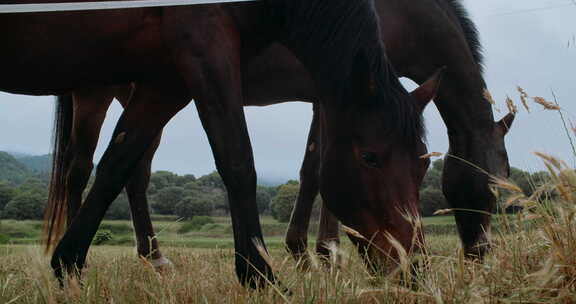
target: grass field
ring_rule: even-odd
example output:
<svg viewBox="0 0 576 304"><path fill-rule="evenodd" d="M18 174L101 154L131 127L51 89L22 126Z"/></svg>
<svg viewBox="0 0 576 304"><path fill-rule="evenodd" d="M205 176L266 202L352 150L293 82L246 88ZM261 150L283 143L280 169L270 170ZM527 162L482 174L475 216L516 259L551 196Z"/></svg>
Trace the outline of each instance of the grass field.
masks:
<svg viewBox="0 0 576 304"><path fill-rule="evenodd" d="M199 237L195 232L178 236L178 223L163 222L158 224L163 252L174 264L174 269L158 274L147 262L137 258L133 246L92 246L81 285L75 281L68 282L66 288L60 289L49 268L49 259L38 245L0 245L0 303L572 303L576 301L574 252L576 241L565 237L572 233L576 234L576 221L547 213L544 208L534 211L540 218L537 225L523 225L523 215L495 218L502 231L514 227L514 233L495 233L493 237L494 249L482 264L463 259L458 239L454 234L430 233L426 236L427 254L419 257L422 265L412 287L408 288L398 282L400 270L384 278L372 278L349 243L345 240L338 252L339 266L326 268L314 258L310 272L299 272L296 264L281 247L282 236L270 236L266 237L270 250L269 261L279 279L292 293L289 297L274 286L258 291L245 290L238 282L235 275L230 236ZM425 219L425 225L454 225L450 216ZM6 226L37 227L39 222L26 222L14 223L2 221L3 230ZM576 209L573 201L556 210L570 211L573 220ZM177 244L178 239L196 239L191 243ZM108 225L129 225L124 221L104 223ZM266 224L278 224L269 219L264 219ZM222 224L226 224L225 219L218 219ZM557 241L549 236L561 237Z"/></svg>
<svg viewBox="0 0 576 304"><path fill-rule="evenodd" d="M175 247L204 248L233 248L233 243L231 222L229 217L213 217L215 224L208 224L199 229L184 233L180 232L181 228L186 223L175 219L170 220L154 221L154 227L162 246ZM0 222L0 243L4 243L20 245L28 244L29 245L36 244L41 240L42 222L38 221L26 221L4 220ZM111 231L113 239L107 242L106 245L134 246L134 240L132 223L128 221L104 221L99 229ZM283 237L287 228L287 224L278 222L270 216L262 216L261 221L268 248L283 248ZM439 216L424 219L424 225L430 234L439 234L454 235L456 230L453 216ZM317 223L312 223L309 240L313 242L317 227Z"/></svg>
<svg viewBox="0 0 576 304"><path fill-rule="evenodd" d="M236 278L233 267L233 251L229 249L204 249L163 247L165 255L171 259L175 266L173 271L159 275L147 263L136 258L133 248L122 246L94 246L89 255L89 266L85 272L82 289L74 283L64 290L60 289L51 275L48 257L44 256L37 245L8 245L0 246L0 303L262 303L280 303L284 302L303 303L362 303L373 297L372 292L381 284L372 281L351 247L347 244L339 251L342 258L340 269L326 269L318 267L307 273L297 271L295 262L281 249L270 250L272 264L279 278L295 294L288 298L271 288L256 292L250 292L241 287ZM433 241L438 245L438 252L447 253L457 246L457 239L453 237L441 237Z"/></svg>

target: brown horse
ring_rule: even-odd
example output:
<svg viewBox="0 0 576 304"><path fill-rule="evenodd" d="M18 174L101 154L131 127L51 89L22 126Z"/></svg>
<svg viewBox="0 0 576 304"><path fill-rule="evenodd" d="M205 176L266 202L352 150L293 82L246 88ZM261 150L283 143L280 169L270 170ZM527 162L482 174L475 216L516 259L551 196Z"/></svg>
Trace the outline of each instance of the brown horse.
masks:
<svg viewBox="0 0 576 304"><path fill-rule="evenodd" d="M404 219L402 212L416 213L419 186L429 163L419 158L425 151L422 135L421 105L435 94L437 81L433 80L414 94L423 101L414 101L400 84L385 54L374 3L367 0L270 0L264 2L247 4L122 10L3 15L0 21L0 32L5 44L0 53L3 72L0 76L0 89L9 92L35 95L68 93L77 88L93 88L135 82L137 87L115 130L109 146L98 166L95 182L78 213L55 249L51 263L57 277L62 278L65 271L76 273L83 268L90 243L108 207L126 184L139 162L170 118L193 98L212 147L217 168L227 188L234 231L237 275L242 283L253 287L276 280L269 266L260 254L253 240L263 241L255 201L256 179L251 148L242 108L241 65L271 43L278 42L290 49L309 71L320 96L322 143L320 190L330 209L340 220L372 241L356 239L360 252L369 252L372 261L394 261L399 256L384 233L388 232L409 251L416 249L412 241L420 230Z"/></svg>
<svg viewBox="0 0 576 304"><path fill-rule="evenodd" d="M446 159L447 166L444 173L444 188L451 205L461 209L456 214L459 229L466 253L469 257L481 255L486 249L485 231L489 230L489 215L466 210L493 211L494 198L489 190L487 177L462 162L466 160L483 168L489 173L500 176L507 176L508 163L503 139L513 120L514 115L509 115L499 122L494 124L489 104L482 97L485 86L481 73L481 53L476 31L461 5L456 0L444 0L436 2L423 2L405 1L400 4L390 0L377 0L376 4L380 20L384 25L381 38L388 47L387 52L392 63L401 76L406 76L420 83L439 66L448 66L448 71L435 101L449 129L451 155ZM316 102L318 94L309 75L298 61L282 45L275 45L246 65L243 71L243 88L245 105L263 106L293 100ZM55 176L69 176L71 181L81 180L84 186L91 170L93 154L101 124L108 106L115 95L125 107L132 87L127 86L75 92L75 100L102 98L107 102L91 102L92 107L78 101L74 106L74 132L67 150L64 145L55 145L56 155L61 155L66 150L69 155L63 159L73 159L72 163L65 166L64 173ZM318 171L320 159L318 120L319 113L315 104L314 115L302 168L300 193L293 212L286 238L287 247L296 258L305 257L308 229L313 202L318 192ZM153 263L160 265L168 261L162 257L150 223L145 191L149 177L150 164L156 145L145 156L127 188L136 232L138 254L153 258ZM338 224L335 218L323 207L316 250L322 254L328 254L324 243L338 240ZM55 180L52 184L62 191L70 191L69 210L76 210L79 206L83 186L73 185L63 186L64 181ZM59 161L54 168L63 168ZM469 190L474 185L474 192ZM71 217L74 211L67 214Z"/></svg>
<svg viewBox="0 0 576 304"><path fill-rule="evenodd" d="M454 208L457 225L466 256L473 258L482 257L489 247L486 233L490 231L490 215L495 209L495 198L489 187L490 176L509 177L509 165L504 139L516 116L512 113L495 123L491 108L484 96L486 87L482 74L482 57L480 44L475 26L458 0L420 1L406 1L376 0L377 10L383 25L382 38L387 46L387 53L398 74L409 78L420 84L440 65L448 68L436 98L435 103L448 129L450 149L446 157L443 175L443 191L450 205ZM315 111L304 161L300 172L301 186L299 196L293 211L286 237L286 245L296 258L305 257L310 216L315 197L318 193L318 179L319 155L317 151L318 133L316 126L318 116ZM338 222L324 206L321 212L320 226L316 249L321 255L329 255L326 243L339 241ZM296 91L305 91L304 97L311 95L312 87L301 84Z"/></svg>

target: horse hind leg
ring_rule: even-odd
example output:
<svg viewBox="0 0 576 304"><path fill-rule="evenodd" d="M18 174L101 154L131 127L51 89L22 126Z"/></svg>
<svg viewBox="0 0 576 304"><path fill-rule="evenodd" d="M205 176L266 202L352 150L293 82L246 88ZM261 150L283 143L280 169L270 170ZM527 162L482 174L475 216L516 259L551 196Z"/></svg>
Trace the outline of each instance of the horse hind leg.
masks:
<svg viewBox="0 0 576 304"><path fill-rule="evenodd" d="M51 265L57 277L62 279L65 271L71 274L79 275L79 271L83 268L88 250L92 240L107 209L125 186L142 157L153 143L167 122L191 100L186 89L176 85L160 84L149 84L139 88L134 97L120 119L113 134L113 138L101 160L97 170L95 182L73 222L57 246L51 261Z"/></svg>
<svg viewBox="0 0 576 304"><path fill-rule="evenodd" d="M300 172L300 187L298 197L291 215L289 225L286 233L285 242L287 250L298 263L301 270L307 270L310 265L309 257L307 253L308 231L314 202L319 192L319 185L318 181L320 150L318 122L318 108L315 103L313 118L310 129L307 144L304 160Z"/></svg>
<svg viewBox="0 0 576 304"><path fill-rule="evenodd" d="M323 201L320 217L319 229L316 244L316 252L320 257L322 261L326 263L327 266L330 265L336 266L338 262L338 258L337 249L340 243L339 232L339 220L327 209L326 205Z"/></svg>
<svg viewBox="0 0 576 304"><path fill-rule="evenodd" d="M151 163L155 152L160 142L160 134L146 153L131 177L126 187L135 232L138 255L149 260L153 267L160 272L170 269L173 265L171 261L163 256L159 248L158 242L151 220L147 195L147 189L149 184L151 173Z"/></svg>
<svg viewBox="0 0 576 304"><path fill-rule="evenodd" d="M106 88L97 89L86 89L78 90L73 93L74 112L73 119L73 127L70 141L66 149L66 154L65 159L70 160L66 171L66 183L65 187L67 194L67 225L70 226L82 203L82 196L93 168L93 157L98 140L100 131L105 118L106 112L113 100L114 94L111 88Z"/></svg>
<svg viewBox="0 0 576 304"><path fill-rule="evenodd" d="M136 241L136 249L138 255L147 259L157 271L161 272L165 270L169 270L173 265L171 261L163 256L159 248L158 241L154 231L150 215L147 193L151 174L151 164L155 153L160 143L161 137L161 133L155 140L142 159L125 187L130 206ZM123 107L127 108L130 101L137 87L133 84L117 88L116 97Z"/></svg>

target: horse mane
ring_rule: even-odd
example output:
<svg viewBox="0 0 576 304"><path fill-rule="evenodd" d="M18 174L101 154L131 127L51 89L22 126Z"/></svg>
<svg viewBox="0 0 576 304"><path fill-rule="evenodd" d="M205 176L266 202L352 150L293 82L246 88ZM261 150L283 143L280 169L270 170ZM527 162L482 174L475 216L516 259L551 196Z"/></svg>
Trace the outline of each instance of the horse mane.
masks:
<svg viewBox="0 0 576 304"><path fill-rule="evenodd" d="M330 102L344 103L354 101L359 96L349 96L352 84L361 81L372 82L376 96L365 103L356 103L357 107L373 108L380 105L385 111L386 115L383 119L388 124L391 131L409 141L423 137L422 115L398 79L397 75L387 57L380 33L380 23L373 0L268 0L272 22L277 25L280 36L279 41L289 48L309 70L317 85L325 92L329 92ZM360 80L352 77L367 77ZM354 73L358 71L362 74Z"/></svg>
<svg viewBox="0 0 576 304"><path fill-rule="evenodd" d="M468 45L475 61L478 65L482 73L483 71L484 57L482 47L479 36L479 33L475 24L471 19L466 9L461 2L461 0L445 0L448 4L452 11L456 16L459 22L465 36Z"/></svg>

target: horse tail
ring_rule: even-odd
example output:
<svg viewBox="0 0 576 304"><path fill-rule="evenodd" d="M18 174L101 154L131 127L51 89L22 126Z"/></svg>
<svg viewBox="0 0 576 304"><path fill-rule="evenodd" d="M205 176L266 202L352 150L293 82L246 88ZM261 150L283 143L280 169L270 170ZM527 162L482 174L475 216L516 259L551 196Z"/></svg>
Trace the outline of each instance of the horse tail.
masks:
<svg viewBox="0 0 576 304"><path fill-rule="evenodd" d="M50 183L48 200L44 216L44 232L45 252L48 253L52 247L60 238L64 231L66 222L67 210L66 183L66 174L68 165L68 161L65 156L71 135L73 119L73 99L71 94L56 97L53 132L52 170Z"/></svg>

